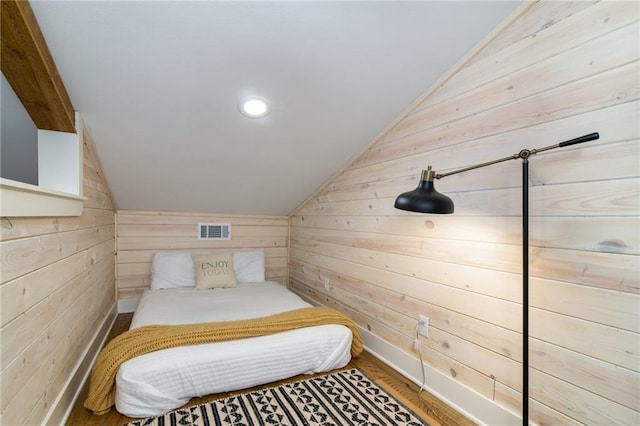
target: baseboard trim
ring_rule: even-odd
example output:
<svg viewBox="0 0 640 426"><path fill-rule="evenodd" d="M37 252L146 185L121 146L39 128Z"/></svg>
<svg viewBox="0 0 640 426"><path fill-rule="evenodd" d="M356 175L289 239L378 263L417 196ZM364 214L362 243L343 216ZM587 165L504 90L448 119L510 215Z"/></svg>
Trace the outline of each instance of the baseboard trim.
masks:
<svg viewBox="0 0 640 426"><path fill-rule="evenodd" d="M425 364L426 380L425 389L446 404L474 422L481 425L521 425L521 419L497 404L435 369ZM366 350L398 372L419 386L422 386L422 372L420 368L420 363L417 359L402 351L363 328L359 327Z"/></svg>
<svg viewBox="0 0 640 426"><path fill-rule="evenodd" d="M128 313L135 312L140 300L139 298L133 298L129 299L122 299L118 300L117 304L118 308L118 313Z"/></svg>
<svg viewBox="0 0 640 426"><path fill-rule="evenodd" d="M81 390L89 376L92 367L117 317L117 305L115 302L105 318L102 324L94 335L91 342L84 352L73 373L68 380L47 414L42 424L53 425L64 425L68 418Z"/></svg>

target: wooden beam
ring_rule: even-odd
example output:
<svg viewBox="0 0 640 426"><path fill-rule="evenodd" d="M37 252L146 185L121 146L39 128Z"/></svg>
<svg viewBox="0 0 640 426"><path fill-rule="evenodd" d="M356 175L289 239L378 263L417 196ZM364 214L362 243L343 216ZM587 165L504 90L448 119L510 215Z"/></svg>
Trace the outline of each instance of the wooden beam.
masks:
<svg viewBox="0 0 640 426"><path fill-rule="evenodd" d="M4 75L31 117L36 127L40 129L69 132L75 133L75 118L73 106L58 72L33 12L28 1L1 0L1 68Z"/></svg>

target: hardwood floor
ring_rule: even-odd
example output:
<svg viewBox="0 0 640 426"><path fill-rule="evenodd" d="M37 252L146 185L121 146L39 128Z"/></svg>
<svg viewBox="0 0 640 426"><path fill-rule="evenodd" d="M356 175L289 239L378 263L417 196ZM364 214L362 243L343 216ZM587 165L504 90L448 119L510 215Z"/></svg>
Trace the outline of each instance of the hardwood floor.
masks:
<svg viewBox="0 0 640 426"><path fill-rule="evenodd" d="M424 390L418 397L418 386L404 377L366 351L357 358L352 360L345 368L359 368L377 384L424 419L431 426L448 425L458 425L465 426L474 424ZM94 415L82 406L88 391L88 382L82 390L68 420L67 425L82 425L119 426L134 420L119 413L112 409L108 414L101 416ZM132 318L132 314L119 314L107 340L109 340L128 329ZM220 398L261 388L266 386L259 386L254 388L231 392L221 393L191 400L188 405L200 404ZM308 375L301 375L285 380L266 385L272 386L308 378Z"/></svg>

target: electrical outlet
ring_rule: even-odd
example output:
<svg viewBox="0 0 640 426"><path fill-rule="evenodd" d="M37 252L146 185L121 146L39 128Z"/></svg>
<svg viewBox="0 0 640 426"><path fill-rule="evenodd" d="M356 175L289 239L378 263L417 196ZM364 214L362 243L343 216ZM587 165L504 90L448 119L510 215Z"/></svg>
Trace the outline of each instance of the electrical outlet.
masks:
<svg viewBox="0 0 640 426"><path fill-rule="evenodd" d="M418 332L418 334L425 337L429 337L429 317L427 317L423 315L419 315Z"/></svg>
<svg viewBox="0 0 640 426"><path fill-rule="evenodd" d="M324 288L326 292L330 291L330 282L329 278L325 277L324 280Z"/></svg>

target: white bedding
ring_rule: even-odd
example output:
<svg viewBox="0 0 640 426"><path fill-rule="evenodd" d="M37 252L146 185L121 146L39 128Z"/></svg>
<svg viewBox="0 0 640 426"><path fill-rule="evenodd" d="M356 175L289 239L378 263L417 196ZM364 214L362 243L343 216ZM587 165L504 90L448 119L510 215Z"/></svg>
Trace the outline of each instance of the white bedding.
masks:
<svg viewBox="0 0 640 426"><path fill-rule="evenodd" d="M300 374L309 374L327 371L345 366L350 361L351 331L342 325L323 325L284 332L271 335L233 341L174 348L150 353L128 361L121 366L116 377L116 409L129 417L145 417L157 415L184 405L192 397L245 388L278 380ZM309 306L306 302L276 282L238 284L237 288L209 290L177 289L145 291L132 321L131 329L152 324L182 324L254 318Z"/></svg>

